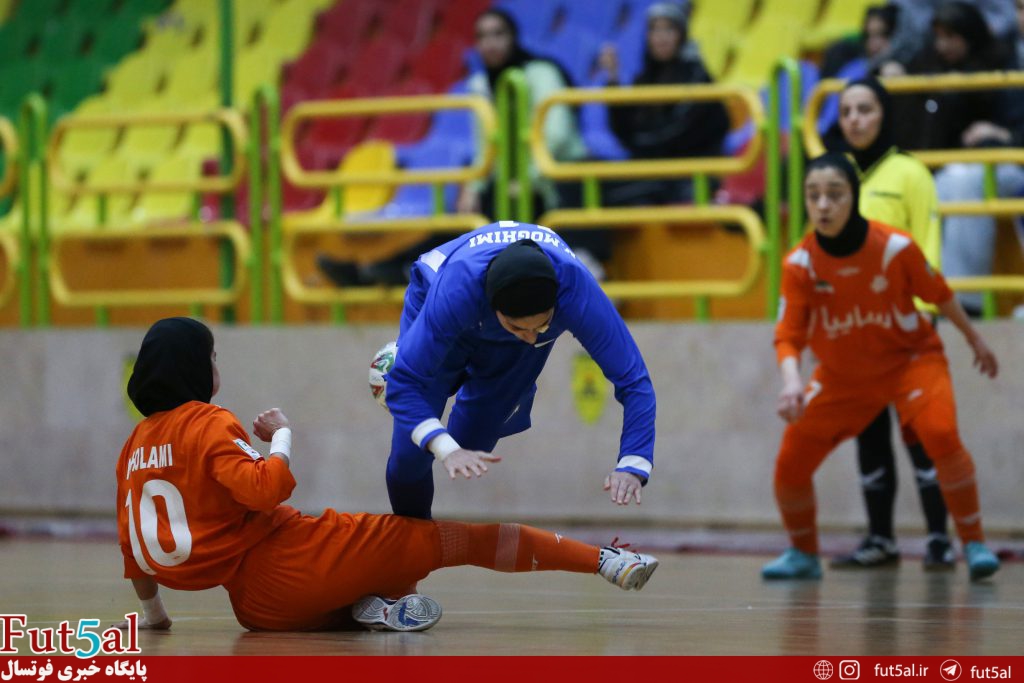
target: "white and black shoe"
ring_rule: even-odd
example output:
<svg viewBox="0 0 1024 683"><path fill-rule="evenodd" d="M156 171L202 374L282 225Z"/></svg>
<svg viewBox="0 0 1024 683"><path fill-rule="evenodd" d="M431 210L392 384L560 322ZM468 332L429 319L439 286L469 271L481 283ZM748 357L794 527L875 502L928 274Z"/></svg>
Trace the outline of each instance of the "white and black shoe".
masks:
<svg viewBox="0 0 1024 683"><path fill-rule="evenodd" d="M625 590L641 590L658 566L658 560L650 555L635 553L619 548L605 546L600 551L598 573L607 580Z"/></svg>
<svg viewBox="0 0 1024 683"><path fill-rule="evenodd" d="M442 609L438 602L427 596L419 594L410 594L394 600L372 595L360 599L352 607L352 616L359 623L372 630L381 630L407 632L427 630L440 621L442 614Z"/></svg>
<svg viewBox="0 0 1024 683"><path fill-rule="evenodd" d="M861 544L854 552L834 558L830 561L830 566L835 569L868 569L897 565L900 560L900 554L894 541L885 537L871 535L865 538Z"/></svg>

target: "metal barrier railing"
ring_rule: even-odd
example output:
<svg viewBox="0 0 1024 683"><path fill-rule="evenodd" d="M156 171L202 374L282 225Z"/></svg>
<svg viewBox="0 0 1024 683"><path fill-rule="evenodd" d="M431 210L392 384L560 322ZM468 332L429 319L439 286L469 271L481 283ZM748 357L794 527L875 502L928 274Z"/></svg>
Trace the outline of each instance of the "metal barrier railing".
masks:
<svg viewBox="0 0 1024 683"><path fill-rule="evenodd" d="M54 299L62 305L72 307L122 307L168 305L194 305L198 303L209 305L227 305L235 303L240 299L246 284L246 266L252 259L251 244L243 227L235 221L214 221L177 227L148 227L141 231L98 231L90 229L79 229L63 231L55 237L54 246L73 240L86 241L93 244L107 244L131 240L164 241L180 242L182 238L207 239L214 237L231 244L236 275L228 288L218 287L167 289L72 290L68 285L62 269L56 266L50 270L50 286Z"/></svg>
<svg viewBox="0 0 1024 683"><path fill-rule="evenodd" d="M17 158L19 153L16 131L8 118L0 117L0 147L3 151L5 159L4 175L0 180L0 199L9 197L14 193L17 182L18 168ZM5 306L13 297L18 281L17 275L21 268L22 250L16 235L10 232L0 231L0 251L4 256L6 263L4 279L0 282L0 307Z"/></svg>
<svg viewBox="0 0 1024 683"><path fill-rule="evenodd" d="M36 324L45 325L50 322L50 300L46 277L49 267L48 205L46 177L47 173L44 149L47 132L47 104L39 94L30 94L24 101L20 109L19 126L20 153L18 162L19 184L18 198L22 215L20 237L21 254L18 266L20 322L22 326L32 325L34 302ZM40 198L34 197L37 190Z"/></svg>
<svg viewBox="0 0 1024 683"><path fill-rule="evenodd" d="M453 96L423 95L416 96L314 101L302 102L291 109L285 116L281 126L281 165L287 179L298 187L314 189L328 189L350 185L388 185L461 183L486 177L490 172L496 153L494 142L496 118L493 106L484 97L469 95ZM428 169L349 172L341 169L314 171L303 168L299 162L295 148L295 141L301 125L306 121L314 119L376 115L422 113L466 109L475 114L481 127L482 146L481 152L471 165L465 167Z"/></svg>
<svg viewBox="0 0 1024 683"><path fill-rule="evenodd" d="M621 221L622 215L631 215L659 222L657 217L673 209L661 207L651 209L650 213L635 209L629 214L623 214L617 209L600 209L600 179L637 179L693 177L696 205L703 206L710 202L709 175L726 175L744 172L753 167L760 156L764 142L765 117L760 99L754 90L742 87L711 84L679 85L568 89L554 93L541 102L534 111L529 132L529 148L540 173L555 180L580 180L583 184L584 209L564 209L547 213L540 220L554 229L585 224L590 227L600 227L606 215ZM592 103L602 103L610 105L632 105L683 102L741 102L748 113L755 132L740 156L701 157L618 161L584 161L562 162L555 160L545 144L543 126L547 114L554 105L577 106ZM722 295L715 292L700 292L698 288L674 288L672 296L696 296L697 318L705 321L711 316L707 296ZM635 286L620 287L623 298L629 298L632 292L654 291L637 282ZM609 283L609 288L618 288L622 283ZM758 255L763 249L759 242Z"/></svg>
<svg viewBox="0 0 1024 683"><path fill-rule="evenodd" d="M436 96L432 95L370 99L329 100L300 103L289 111L281 125L280 146L280 164L285 176L296 186L327 190L332 193L335 209L335 219L327 222L290 220L287 228L279 221L271 224L271 264L284 291L294 300L305 303L331 304L337 307L352 304L400 301L403 290L377 286L326 289L306 286L297 275L294 262L294 252L299 237L305 235L353 235L464 231L474 229L490 221L479 214L444 214L444 184L463 183L486 178L494 166L498 134L495 110L488 100L479 96ZM316 119L358 116L437 112L447 110L468 110L475 115L481 141L480 150L472 164L462 167L451 167L370 171L333 170L313 171L301 167L295 149L295 141L302 123ZM434 192L434 214L430 216L380 220L351 220L346 217L341 191L347 185L394 185L430 184ZM337 322L344 319L344 311L336 307L332 315Z"/></svg>
<svg viewBox="0 0 1024 683"><path fill-rule="evenodd" d="M147 306L161 303L190 305L193 315L199 315L201 305L225 305L237 303L246 280L246 270L253 272L253 281L258 279L257 263L244 230L236 221L198 222L198 212L202 194L229 194L239 187L246 171L247 131L243 117L232 108L212 111L94 115L65 117L58 122L50 138L46 153L49 169L49 180L55 188L69 195L96 195L100 197L98 204L98 228L90 230L64 230L51 236L44 220L42 234L45 242L40 247L47 255L58 255L62 245L72 241L105 244L115 241L146 239L167 240L186 238L218 238L222 244L231 244L234 250L221 250L221 282L215 287L185 288L173 291L107 289L103 290L71 291L58 258L53 258L45 275L56 302L68 307L97 307L98 325L109 324L109 307ZM200 125L217 124L230 140L230 157L221 175L180 179L161 179L76 182L67 176L59 162L58 150L65 134L73 129L123 128ZM172 193L188 192L196 195L194 222L171 228L145 226L109 226L106 215L106 197L113 194ZM226 317L233 318L233 311L228 311ZM107 231L111 227L118 227L116 232Z"/></svg>
<svg viewBox="0 0 1024 683"><path fill-rule="evenodd" d="M624 299L636 299L713 296L738 296L749 292L760 274L766 243L764 226L758 215L746 206L672 206L636 208L628 207L607 208L599 211L555 210L546 213L540 220L542 224L560 229L609 228L627 225L661 224L674 225L704 225L711 223L735 225L741 228L747 238L749 258L743 274L738 279L663 281L618 282L601 283L609 297Z"/></svg>
<svg viewBox="0 0 1024 683"><path fill-rule="evenodd" d="M954 163L984 164L987 168L983 200L970 202L945 202L938 206L941 215L969 215L1010 216L1024 214L1024 198L997 198L993 165L1003 163L1024 164L1024 147L984 147L935 150L907 150L928 167L936 167ZM1024 88L1024 71L1007 72L963 73L925 76L907 76L882 79L886 89L893 95L942 91L960 91L1014 89ZM985 293L983 311L987 319L995 316L995 300L991 293L995 291L1013 292L1024 291L1024 276L999 276L967 277L949 278L950 287L959 291L980 291ZM805 120L816 121L826 97L841 91L847 82L839 79L825 79L818 83L807 102ZM804 141L810 156L816 156L826 151L816 125L806 125L803 131Z"/></svg>

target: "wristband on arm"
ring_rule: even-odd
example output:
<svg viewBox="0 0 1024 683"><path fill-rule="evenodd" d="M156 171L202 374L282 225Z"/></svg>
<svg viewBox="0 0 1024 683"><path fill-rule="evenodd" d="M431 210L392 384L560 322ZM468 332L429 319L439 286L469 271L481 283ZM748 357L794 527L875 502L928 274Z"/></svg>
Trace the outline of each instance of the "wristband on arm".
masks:
<svg viewBox="0 0 1024 683"><path fill-rule="evenodd" d="M272 437L270 449L270 455L281 455L286 461L290 465L291 438L292 434L291 429L287 427L283 427L276 430Z"/></svg>

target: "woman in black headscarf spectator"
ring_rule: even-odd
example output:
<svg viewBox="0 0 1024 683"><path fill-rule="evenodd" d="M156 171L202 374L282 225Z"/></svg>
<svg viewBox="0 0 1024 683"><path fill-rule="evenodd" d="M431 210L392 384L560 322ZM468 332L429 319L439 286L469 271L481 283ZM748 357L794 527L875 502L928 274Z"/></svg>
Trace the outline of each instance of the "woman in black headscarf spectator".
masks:
<svg viewBox="0 0 1024 683"><path fill-rule="evenodd" d="M719 156L730 124L728 115L722 103L681 102L656 105L610 107L609 118L612 131L633 158L644 159ZM681 6L667 2L658 2L647 10L647 30L643 69L632 85L679 85L712 83L711 77L698 54L688 48L688 30L686 13ZM692 198L692 183L688 180L646 181L615 184L606 191L607 203L636 205L681 202ZM618 85L620 76L617 52L609 45L603 50L599 60L608 75L608 86Z"/></svg>

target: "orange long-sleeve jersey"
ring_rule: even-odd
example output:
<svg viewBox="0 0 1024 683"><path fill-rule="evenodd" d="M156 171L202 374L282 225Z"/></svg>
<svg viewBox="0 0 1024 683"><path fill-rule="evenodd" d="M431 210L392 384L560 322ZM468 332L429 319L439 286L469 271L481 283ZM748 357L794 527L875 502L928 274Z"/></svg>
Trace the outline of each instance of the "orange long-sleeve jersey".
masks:
<svg viewBox="0 0 1024 683"><path fill-rule="evenodd" d="M139 578L149 575L172 589L199 590L225 584L233 576L246 551L298 512L280 504L289 497L296 483L286 463L278 458L264 459L251 445L244 429L232 413L215 405L194 401L165 412L156 413L139 423L125 444L116 467L119 542L124 558L125 578Z"/></svg>
<svg viewBox="0 0 1024 683"><path fill-rule="evenodd" d="M908 362L913 355L942 350L941 341L931 325L916 311L913 296L934 304L945 303L953 296L942 275L929 266L920 249L908 234L886 225L871 221L864 245L855 254L840 258L829 255L818 244L813 231L786 257L782 279L782 299L774 338L778 360L798 356L808 344L828 375L862 382L884 376Z"/></svg>

